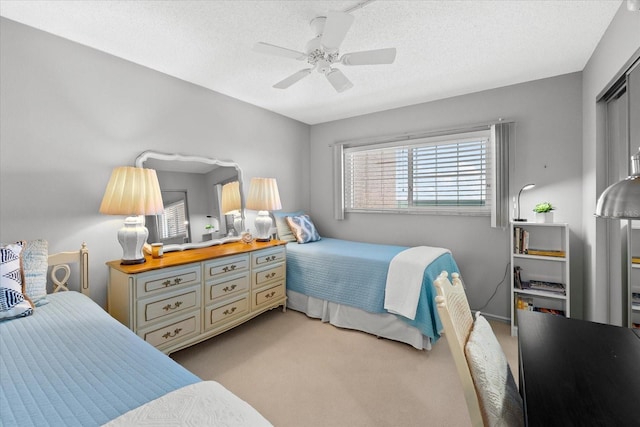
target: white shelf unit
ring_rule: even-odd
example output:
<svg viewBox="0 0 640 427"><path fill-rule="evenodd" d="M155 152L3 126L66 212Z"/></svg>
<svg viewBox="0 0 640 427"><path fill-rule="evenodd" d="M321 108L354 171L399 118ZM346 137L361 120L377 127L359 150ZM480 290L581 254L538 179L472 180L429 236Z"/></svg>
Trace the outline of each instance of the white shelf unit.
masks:
<svg viewBox="0 0 640 427"><path fill-rule="evenodd" d="M569 243L570 229L568 224L561 223L512 222L510 227L511 235L510 251L511 255L511 336L517 336L517 304L519 298L528 300L536 310L543 308L562 311L566 317L570 317L570 247ZM548 291L528 289L520 289L515 285L515 267L519 267L522 281L536 280L564 284L565 294ZM516 242L516 231L517 227L528 232L528 249L534 249L548 251L559 251L564 252L564 256L555 256L533 255L518 252Z"/></svg>
<svg viewBox="0 0 640 427"><path fill-rule="evenodd" d="M629 306L628 313L628 326L634 328L640 328L640 304L633 304L633 294L640 295L640 220L631 220L629 228L628 249L628 253L630 257L629 261L628 276L628 302ZM639 262L633 262L634 259Z"/></svg>

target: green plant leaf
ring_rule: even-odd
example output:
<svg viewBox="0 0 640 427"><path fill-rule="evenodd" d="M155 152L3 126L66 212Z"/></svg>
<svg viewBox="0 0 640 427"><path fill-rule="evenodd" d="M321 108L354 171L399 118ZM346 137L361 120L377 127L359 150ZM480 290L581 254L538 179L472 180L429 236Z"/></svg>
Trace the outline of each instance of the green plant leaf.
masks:
<svg viewBox="0 0 640 427"><path fill-rule="evenodd" d="M537 213L542 213L549 212L555 209L549 202L543 202L538 204L534 207L533 211Z"/></svg>

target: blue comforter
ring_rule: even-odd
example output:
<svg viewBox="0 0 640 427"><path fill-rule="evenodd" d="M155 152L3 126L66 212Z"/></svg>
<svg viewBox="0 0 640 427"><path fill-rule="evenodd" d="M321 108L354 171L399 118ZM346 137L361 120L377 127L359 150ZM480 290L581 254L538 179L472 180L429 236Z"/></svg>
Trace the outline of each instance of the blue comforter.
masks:
<svg viewBox="0 0 640 427"><path fill-rule="evenodd" d="M0 426L40 426L47 425L70 426L84 426L101 425L128 411L178 388L200 381L200 379L138 337L131 331L114 319L87 297L77 292L64 292L47 295L48 304L37 308L32 316L0 322Z"/></svg>
<svg viewBox="0 0 640 427"><path fill-rule="evenodd" d="M385 313L384 304L384 297L388 267L394 256L408 248L403 246L383 245L349 241L322 237L320 241L304 244L291 243L287 245L287 288L300 293L317 298L351 306L373 313ZM436 291L432 281L443 271L460 272L451 254L444 254L436 259L425 270L415 321L398 315L404 321L417 328L426 336L430 337L434 342L439 338L442 327L437 311L435 301Z"/></svg>

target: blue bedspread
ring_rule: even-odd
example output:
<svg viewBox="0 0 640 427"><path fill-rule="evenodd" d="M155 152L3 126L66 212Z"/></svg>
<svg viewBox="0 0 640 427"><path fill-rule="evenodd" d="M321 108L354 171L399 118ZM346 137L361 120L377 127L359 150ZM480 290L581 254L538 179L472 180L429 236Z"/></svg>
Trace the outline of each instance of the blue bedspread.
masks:
<svg viewBox="0 0 640 427"><path fill-rule="evenodd" d="M384 297L388 267L394 256L408 248L403 246L383 245L349 241L329 238L323 238L319 241L305 244L290 243L287 247L287 288L300 293L317 298L351 306L373 313L385 313L384 304ZM451 254L444 254L436 259L426 268L415 321L399 316L402 320L419 329L425 336L429 336L434 342L439 338L442 327L435 304L436 291L432 281L444 270L451 272L460 272Z"/></svg>
<svg viewBox="0 0 640 427"><path fill-rule="evenodd" d="M76 292L63 292L47 296L48 304L37 308L32 316L0 322L0 426L39 426L46 425L69 426L84 426L101 425L128 411L178 388L200 381L200 379L139 338L84 295Z"/></svg>

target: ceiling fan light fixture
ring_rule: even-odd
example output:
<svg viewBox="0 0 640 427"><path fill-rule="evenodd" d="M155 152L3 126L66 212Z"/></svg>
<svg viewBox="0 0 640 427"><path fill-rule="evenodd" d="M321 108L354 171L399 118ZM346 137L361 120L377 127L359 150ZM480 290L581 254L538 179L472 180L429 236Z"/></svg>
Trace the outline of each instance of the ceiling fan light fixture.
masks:
<svg viewBox="0 0 640 427"><path fill-rule="evenodd" d="M286 89L315 70L325 75L331 84L338 93L353 88L353 84L339 69L335 69L331 66L339 63L347 66L359 65L391 64L395 61L396 48L379 49L348 53L340 57L339 49L341 44L354 21L354 17L347 12L331 11L325 16L318 16L309 23L316 36L307 42L305 53L263 42L255 43L254 51L293 59L307 62L311 67L297 72L274 85L275 89ZM367 0L357 6L356 9L361 7L373 0Z"/></svg>

